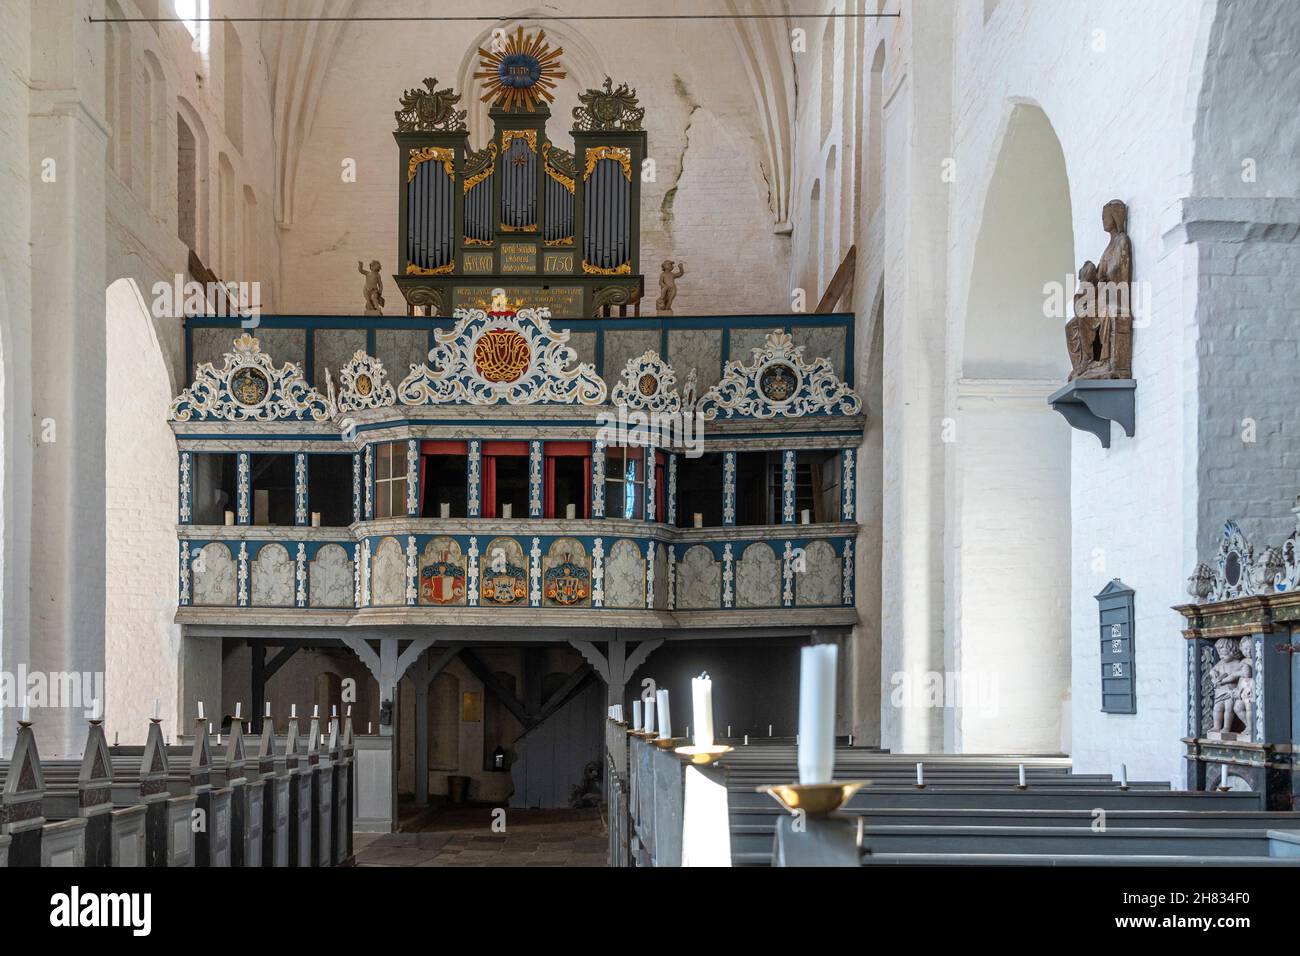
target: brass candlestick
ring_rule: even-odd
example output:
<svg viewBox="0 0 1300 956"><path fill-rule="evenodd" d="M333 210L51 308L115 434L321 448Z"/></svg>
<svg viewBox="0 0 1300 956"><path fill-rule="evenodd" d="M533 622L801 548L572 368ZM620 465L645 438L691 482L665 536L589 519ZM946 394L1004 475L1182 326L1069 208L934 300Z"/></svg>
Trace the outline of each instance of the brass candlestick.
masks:
<svg viewBox="0 0 1300 956"><path fill-rule="evenodd" d="M777 784L758 787L756 791L770 795L791 813L801 811L810 816L824 816L838 810L860 789L871 782L866 780L852 781L834 781L824 784Z"/></svg>
<svg viewBox="0 0 1300 956"><path fill-rule="evenodd" d="M711 765L724 755L733 751L734 748L728 745L714 745L710 747L704 748L692 746L677 747L674 752L690 760L691 763L699 765Z"/></svg>

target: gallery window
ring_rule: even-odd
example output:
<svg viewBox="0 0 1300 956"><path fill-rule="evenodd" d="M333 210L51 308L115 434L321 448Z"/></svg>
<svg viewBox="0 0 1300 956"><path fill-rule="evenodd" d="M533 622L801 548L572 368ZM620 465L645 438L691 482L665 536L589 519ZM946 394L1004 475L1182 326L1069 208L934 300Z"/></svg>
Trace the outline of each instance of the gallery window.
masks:
<svg viewBox="0 0 1300 956"><path fill-rule="evenodd" d="M407 475L407 443L403 441L376 444L374 448L374 517L381 518L404 515L406 511Z"/></svg>
<svg viewBox="0 0 1300 956"><path fill-rule="evenodd" d="M442 517L445 510L447 517L460 518L467 516L467 474L468 460L467 443L463 441L423 441L420 445L420 516L425 517Z"/></svg>
<svg viewBox="0 0 1300 956"><path fill-rule="evenodd" d="M781 454L777 452L741 452L736 455L736 524L740 526L757 526L777 524L781 521Z"/></svg>
<svg viewBox="0 0 1300 956"><path fill-rule="evenodd" d="M229 510L233 514L236 508L237 468L237 455L233 453L194 453L191 458L192 479L191 518L193 525L222 525L225 521L225 512Z"/></svg>
<svg viewBox="0 0 1300 956"><path fill-rule="evenodd" d="M587 442L547 442L544 447L544 516L548 518L560 518L569 517L584 519L590 516L591 464L591 445Z"/></svg>
<svg viewBox="0 0 1300 956"><path fill-rule="evenodd" d="M838 522L840 518L841 496L840 452L836 450L810 450L798 452L796 458L795 493L795 522L801 522L803 511L808 510L810 523Z"/></svg>
<svg viewBox="0 0 1300 956"><path fill-rule="evenodd" d="M606 516L612 518L634 518L639 519L644 517L645 472L645 449L638 447L610 446L606 451Z"/></svg>
<svg viewBox="0 0 1300 956"><path fill-rule="evenodd" d="M345 527L353 522L353 463L351 454L310 454L308 458L308 504L309 512L320 514L320 524L325 527Z"/></svg>
<svg viewBox="0 0 1300 956"><path fill-rule="evenodd" d="M250 479L252 518L252 525L293 525L295 517L295 491L294 454L253 454L250 458Z"/></svg>
<svg viewBox="0 0 1300 956"><path fill-rule="evenodd" d="M683 455L678 458L676 478L677 510L677 527L694 527L694 515L700 514L702 528L722 526L723 473L723 455L719 453L708 453L696 458Z"/></svg>
<svg viewBox="0 0 1300 956"><path fill-rule="evenodd" d="M499 517L526 518L529 514L529 451L527 442L495 441L484 443L482 453L482 515L489 518Z"/></svg>

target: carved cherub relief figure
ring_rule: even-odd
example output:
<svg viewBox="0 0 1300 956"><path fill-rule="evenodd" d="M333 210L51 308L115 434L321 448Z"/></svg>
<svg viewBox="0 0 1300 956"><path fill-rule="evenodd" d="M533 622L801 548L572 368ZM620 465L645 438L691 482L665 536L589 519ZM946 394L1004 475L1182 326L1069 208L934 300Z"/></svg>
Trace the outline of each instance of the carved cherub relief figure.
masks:
<svg viewBox="0 0 1300 956"><path fill-rule="evenodd" d="M1214 642L1218 660L1209 673L1214 695L1213 732L1227 739L1235 739L1236 733L1233 729L1238 718L1246 728L1246 708L1240 699L1240 684L1243 678L1248 679L1253 692L1253 664L1243 657L1241 644L1233 638L1220 638Z"/></svg>
<svg viewBox="0 0 1300 956"><path fill-rule="evenodd" d="M380 261L371 260L368 271L363 266L362 261L358 261L358 272L366 277L363 293L364 301L364 315L382 315L384 303L383 290Z"/></svg>
<svg viewBox="0 0 1300 956"><path fill-rule="evenodd" d="M1254 657L1254 638L1248 636L1240 639L1239 649L1244 667L1244 671L1237 685L1237 695L1234 707L1234 714L1241 720L1244 730L1241 735L1246 741L1253 738L1253 729L1255 693Z"/></svg>

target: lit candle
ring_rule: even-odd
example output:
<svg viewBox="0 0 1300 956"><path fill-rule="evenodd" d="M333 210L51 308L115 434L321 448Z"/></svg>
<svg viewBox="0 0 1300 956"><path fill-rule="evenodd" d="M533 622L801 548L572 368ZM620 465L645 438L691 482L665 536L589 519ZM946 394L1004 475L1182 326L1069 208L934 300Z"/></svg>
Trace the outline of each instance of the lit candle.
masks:
<svg viewBox="0 0 1300 956"><path fill-rule="evenodd" d="M634 730L639 731L643 729L643 718L642 703L639 698L632 702L632 722Z"/></svg>
<svg viewBox="0 0 1300 956"><path fill-rule="evenodd" d="M809 509L803 509L801 512L801 524L807 525L811 523L811 517Z"/></svg>
<svg viewBox="0 0 1300 956"><path fill-rule="evenodd" d="M919 788L924 786L924 777L923 762L916 762L916 784Z"/></svg>
<svg viewBox="0 0 1300 956"><path fill-rule="evenodd" d="M1128 787L1127 769L1125 764L1121 764L1120 781L1121 787L1126 788Z"/></svg>
<svg viewBox="0 0 1300 956"><path fill-rule="evenodd" d="M825 784L831 782L834 765L835 684L837 656L837 646L833 644L820 644L802 648L800 674L800 738L807 742L800 744L798 751L799 780L801 784Z"/></svg>
<svg viewBox="0 0 1300 956"><path fill-rule="evenodd" d="M442 519L446 519L450 517L450 502L440 502L440 516Z"/></svg>
<svg viewBox="0 0 1300 956"><path fill-rule="evenodd" d="M197 715L199 720L201 721L205 718L203 701L197 701Z"/></svg>
<svg viewBox="0 0 1300 956"><path fill-rule="evenodd" d="M311 527L321 527L321 513L317 512L311 512Z"/></svg>
<svg viewBox="0 0 1300 956"><path fill-rule="evenodd" d="M566 504L566 511L565 515L566 519L576 519L576 506L573 502Z"/></svg>
<svg viewBox="0 0 1300 956"><path fill-rule="evenodd" d="M1018 765L1018 783L1020 787L1026 787L1026 776L1024 764L1022 763Z"/></svg>
<svg viewBox="0 0 1300 956"><path fill-rule="evenodd" d="M701 676L692 679L693 724L695 729L694 740L695 747L701 749L713 748L714 742L712 700L712 681L705 671Z"/></svg>
<svg viewBox="0 0 1300 956"><path fill-rule="evenodd" d="M672 738L672 730L669 703L669 693L667 689L660 689L656 691L657 705L657 717L659 724L659 733L662 738Z"/></svg>
<svg viewBox="0 0 1300 956"><path fill-rule="evenodd" d="M693 513L693 527L698 529L703 527L703 517L702 513Z"/></svg>
<svg viewBox="0 0 1300 956"><path fill-rule="evenodd" d="M648 698L644 702L643 706L645 725L645 731L649 733L656 733L656 700Z"/></svg>

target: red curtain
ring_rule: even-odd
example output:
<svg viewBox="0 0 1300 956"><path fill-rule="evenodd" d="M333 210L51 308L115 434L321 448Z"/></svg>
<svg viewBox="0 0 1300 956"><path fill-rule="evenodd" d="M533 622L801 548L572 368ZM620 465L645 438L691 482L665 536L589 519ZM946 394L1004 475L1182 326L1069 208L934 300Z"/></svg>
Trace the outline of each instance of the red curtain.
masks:
<svg viewBox="0 0 1300 956"><path fill-rule="evenodd" d="M555 518L555 465L556 457L547 455L544 460L544 518Z"/></svg>
<svg viewBox="0 0 1300 956"><path fill-rule="evenodd" d="M592 447L590 442L566 441L568 442L545 442L544 447L544 516L548 518L561 517L556 513L555 492L555 459L561 457L582 458L584 463L584 509L581 517L590 517L591 477L591 459Z"/></svg>
<svg viewBox="0 0 1300 956"><path fill-rule="evenodd" d="M527 457L529 453L527 441L492 441L483 443L482 456L482 517L497 518L496 487L496 458L501 457Z"/></svg>
<svg viewBox="0 0 1300 956"><path fill-rule="evenodd" d="M463 441L452 441L424 440L420 444L419 481L420 485L419 502L420 515L425 514L426 488L426 459L432 455L467 456L467 443Z"/></svg>

